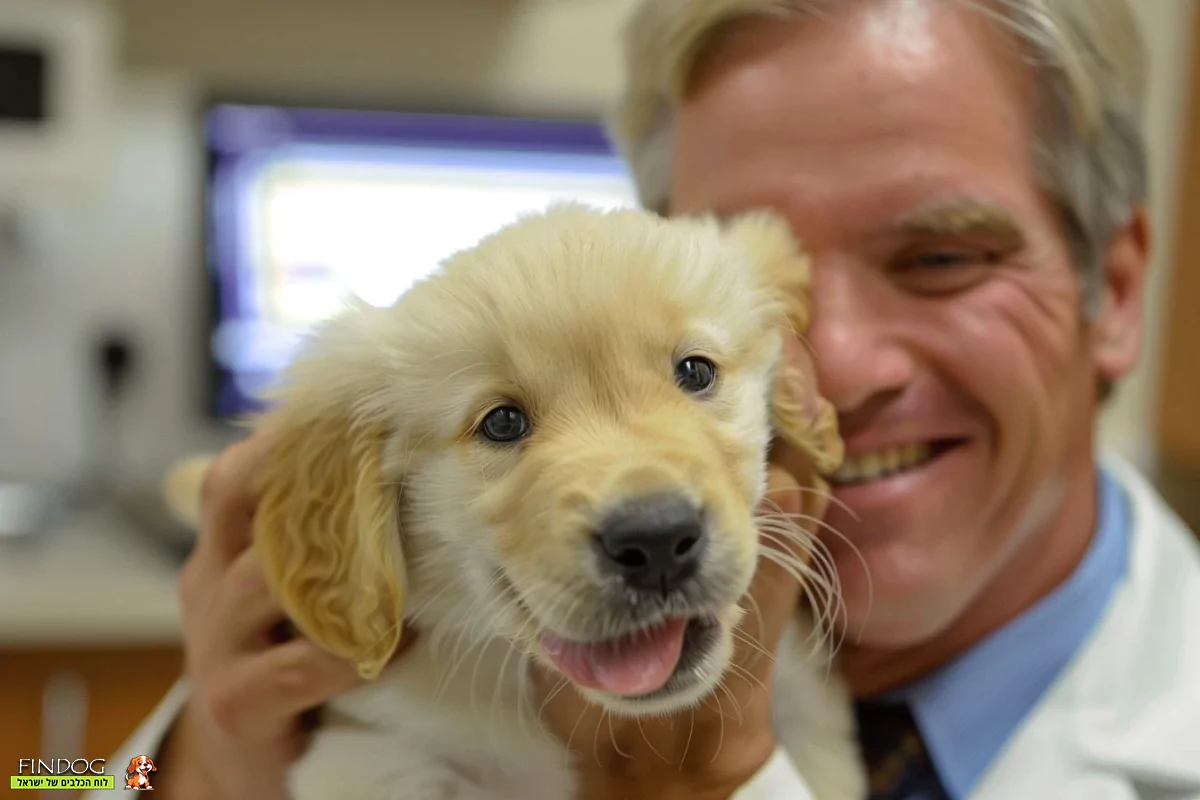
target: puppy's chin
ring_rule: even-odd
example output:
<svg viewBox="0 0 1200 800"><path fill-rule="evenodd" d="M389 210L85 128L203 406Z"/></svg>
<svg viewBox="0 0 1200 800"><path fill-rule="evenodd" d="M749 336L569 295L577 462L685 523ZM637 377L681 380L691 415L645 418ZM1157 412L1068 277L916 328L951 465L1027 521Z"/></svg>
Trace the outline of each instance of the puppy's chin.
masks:
<svg viewBox="0 0 1200 800"><path fill-rule="evenodd" d="M625 641L593 643L586 646L570 645L577 649L601 648L604 656L581 657L579 653L564 653L561 646L551 645L547 653L544 636L541 659L549 667L570 680L584 698L618 716L635 717L664 716L695 706L715 691L729 666L733 653L733 630L740 619L741 609L736 606L715 615L694 616L687 619L668 620L654 630L634 634ZM677 659L671 649L667 658L674 658L674 664L659 662L648 668L636 662L638 649L646 646L650 637L661 635L663 627L682 627ZM670 671L664 683L649 677L652 686L645 691L638 687L638 671ZM657 659L661 654L642 654L642 658ZM586 680L580 680L580 671L588 673ZM624 673L623 678L613 678L614 673Z"/></svg>

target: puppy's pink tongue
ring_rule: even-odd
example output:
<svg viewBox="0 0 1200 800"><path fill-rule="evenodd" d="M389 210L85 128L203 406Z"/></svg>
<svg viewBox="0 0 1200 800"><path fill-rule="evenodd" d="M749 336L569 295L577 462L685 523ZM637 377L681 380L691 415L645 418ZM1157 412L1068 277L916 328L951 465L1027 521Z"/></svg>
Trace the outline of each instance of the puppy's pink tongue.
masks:
<svg viewBox="0 0 1200 800"><path fill-rule="evenodd" d="M670 620L655 628L606 642L592 643L573 642L548 634L544 635L541 642L544 650L559 670L578 685L624 696L648 694L664 686L673 674L681 656L686 619Z"/></svg>

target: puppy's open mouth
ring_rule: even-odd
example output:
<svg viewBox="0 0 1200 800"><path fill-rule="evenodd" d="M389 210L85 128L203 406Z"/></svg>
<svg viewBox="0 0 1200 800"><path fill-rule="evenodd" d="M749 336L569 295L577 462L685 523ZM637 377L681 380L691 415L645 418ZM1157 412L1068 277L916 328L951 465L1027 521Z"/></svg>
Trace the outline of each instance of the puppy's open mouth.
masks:
<svg viewBox="0 0 1200 800"><path fill-rule="evenodd" d="M653 626L604 641L578 642L547 633L541 637L542 648L559 671L577 685L627 698L646 697L669 689L672 679L693 669L711 648L717 639L718 625L715 619L704 617L673 617Z"/></svg>

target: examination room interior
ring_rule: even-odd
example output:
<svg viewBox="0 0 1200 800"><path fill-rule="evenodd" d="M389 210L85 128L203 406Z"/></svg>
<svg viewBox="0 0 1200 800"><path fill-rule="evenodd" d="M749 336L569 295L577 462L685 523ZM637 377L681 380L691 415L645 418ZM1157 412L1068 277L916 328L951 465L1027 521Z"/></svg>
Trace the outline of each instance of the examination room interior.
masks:
<svg viewBox="0 0 1200 800"><path fill-rule="evenodd" d="M361 296L387 302L443 257L525 210L566 195L613 207L636 202L621 162L607 147L600 121L616 94L623 66L617 40L627 0L0 0L0 90L20 93L0 101L0 766L37 752L111 753L180 673L182 658L176 575L192 536L168 517L160 497L163 472L181 457L218 450L243 434L234 421L251 407L250 396L283 364L304 327L331 313L331 286L349 282ZM1143 359L1103 416L1102 443L1144 470L1194 530L1200 527L1200 316L1200 54L1195 0L1137 0L1152 69L1147 114L1155 243ZM406 140L418 130L444 144L419 170ZM494 143L521 140L521 163L500 159ZM269 295L254 314L237 305L238 290ZM372 181L360 181L364 157L373 165ZM396 216L410 221L404 236L396 236Z"/></svg>

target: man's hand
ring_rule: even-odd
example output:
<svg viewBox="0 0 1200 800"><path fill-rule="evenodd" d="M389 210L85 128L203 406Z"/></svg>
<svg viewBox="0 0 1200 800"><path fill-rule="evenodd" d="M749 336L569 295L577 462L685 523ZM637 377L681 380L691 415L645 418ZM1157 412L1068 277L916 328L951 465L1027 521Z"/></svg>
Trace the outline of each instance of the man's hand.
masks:
<svg viewBox="0 0 1200 800"><path fill-rule="evenodd" d="M178 798L284 800L286 771L302 750L308 734L302 721L304 714L360 681L352 664L328 653L306 639L280 636L285 617L270 593L251 541L251 523L258 498L256 477L266 451L261 436L230 447L209 468L204 485L201 528L195 548L183 568L179 582L184 621L185 668L191 692L187 706L166 740L163 757L172 767L156 780L158 797Z"/></svg>

